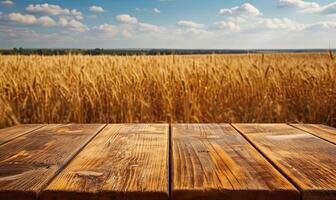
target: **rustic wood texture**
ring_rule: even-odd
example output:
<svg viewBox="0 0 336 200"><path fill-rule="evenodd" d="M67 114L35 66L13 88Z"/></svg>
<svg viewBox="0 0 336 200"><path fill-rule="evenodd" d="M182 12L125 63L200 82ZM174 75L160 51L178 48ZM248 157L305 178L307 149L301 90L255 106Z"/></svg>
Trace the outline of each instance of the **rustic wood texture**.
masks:
<svg viewBox="0 0 336 200"><path fill-rule="evenodd" d="M235 127L241 132L288 178L301 190L302 200L332 200L336 199L336 146L313 135L285 124L234 124Z"/></svg>
<svg viewBox="0 0 336 200"><path fill-rule="evenodd" d="M18 125L16 126L3 129L0 129L0 145L1 145L21 136L43 127L43 125L33 124L28 124L26 125Z"/></svg>
<svg viewBox="0 0 336 200"><path fill-rule="evenodd" d="M73 125L48 125L29 134L24 135L4 145L0 146L0 198L5 200L16 199L25 200L36 199L38 194L43 187L47 185L50 180L57 174L69 160L105 126L103 125Z"/></svg>
<svg viewBox="0 0 336 200"><path fill-rule="evenodd" d="M41 200L55 200L98 199L128 199L141 200L154 199L163 200L169 198L169 172L168 168L169 162L169 138L168 133L169 129L168 125L162 124L113 124L107 126L90 144L86 146L66 168L54 179L41 196Z"/></svg>
<svg viewBox="0 0 336 200"><path fill-rule="evenodd" d="M293 126L297 128L305 131L317 136L330 142L334 144L336 144L336 128L330 127L325 125L313 124L290 124Z"/></svg>
<svg viewBox="0 0 336 200"><path fill-rule="evenodd" d="M171 162L172 172L171 176L172 186L172 199L175 200L221 199L240 200L270 200L299 199L299 193L291 183L285 178L262 156L230 125L220 124L176 124L172 126L172 155Z"/></svg>

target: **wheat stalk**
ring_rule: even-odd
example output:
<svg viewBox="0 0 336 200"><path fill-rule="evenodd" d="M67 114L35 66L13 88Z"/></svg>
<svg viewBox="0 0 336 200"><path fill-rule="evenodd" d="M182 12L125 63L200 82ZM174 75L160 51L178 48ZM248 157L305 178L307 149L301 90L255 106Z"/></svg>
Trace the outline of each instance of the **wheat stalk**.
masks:
<svg viewBox="0 0 336 200"><path fill-rule="evenodd" d="M0 56L0 127L21 123L65 123L72 122L95 123L152 122L264 122L297 122L322 123L335 126L336 73L334 53L330 50L328 55L316 53L280 54L267 54L229 55L155 56L78 56L74 55L60 56Z"/></svg>

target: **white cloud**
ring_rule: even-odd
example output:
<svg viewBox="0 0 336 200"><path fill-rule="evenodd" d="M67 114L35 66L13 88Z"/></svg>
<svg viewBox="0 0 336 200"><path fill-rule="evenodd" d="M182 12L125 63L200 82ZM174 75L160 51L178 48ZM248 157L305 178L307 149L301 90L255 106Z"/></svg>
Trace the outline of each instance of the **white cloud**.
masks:
<svg viewBox="0 0 336 200"><path fill-rule="evenodd" d="M131 16L127 14L124 14L116 16L117 21L122 22L120 23L131 24L136 24L138 22L137 18Z"/></svg>
<svg viewBox="0 0 336 200"><path fill-rule="evenodd" d="M8 16L9 20L15 22L23 24L31 25L35 23L36 23L37 19L35 16L31 15L24 15L20 13L10 13Z"/></svg>
<svg viewBox="0 0 336 200"><path fill-rule="evenodd" d="M87 26L83 24L79 21L73 19L69 21L66 27L70 30L73 31L80 32L84 32L88 30L89 30Z"/></svg>
<svg viewBox="0 0 336 200"><path fill-rule="evenodd" d="M89 10L92 12L100 13L104 12L104 9L102 7L93 5L94 6L89 7Z"/></svg>
<svg viewBox="0 0 336 200"><path fill-rule="evenodd" d="M213 33L208 31L208 30L201 29L195 28L190 28L192 29L188 29L185 33L184 37L187 37L192 36L197 38L201 38L205 39L210 38L213 36Z"/></svg>
<svg viewBox="0 0 336 200"><path fill-rule="evenodd" d="M302 13L312 13L328 15L335 15L336 13L336 2L331 3L323 6L316 2L307 2L303 0L279 0L279 7L286 7L300 9L298 10Z"/></svg>
<svg viewBox="0 0 336 200"><path fill-rule="evenodd" d="M14 2L10 0L5 0L0 2L2 3L1 4L6 7L12 7L14 4Z"/></svg>
<svg viewBox="0 0 336 200"><path fill-rule="evenodd" d="M68 19L63 17L61 17L58 22L59 25L64 27L67 26L68 22Z"/></svg>
<svg viewBox="0 0 336 200"><path fill-rule="evenodd" d="M25 27L1 27L0 25L0 32L4 34L0 34L1 35L3 36L5 34L6 35L8 36L7 39L8 40L16 39L14 40L17 41L17 39L23 39L33 41L37 41L43 37L44 37L44 35L36 33L35 31Z"/></svg>
<svg viewBox="0 0 336 200"><path fill-rule="evenodd" d="M124 23L117 25L107 24L107 23L99 25L92 27L91 31L95 31L93 33L97 35L97 37L102 38L110 39L115 38L121 39L122 38L133 38L131 39L139 38L148 37L150 36L154 38L154 37L161 36L162 30L159 26L151 24L138 22L137 24L124 24Z"/></svg>
<svg viewBox="0 0 336 200"><path fill-rule="evenodd" d="M214 33L209 31L205 29L195 28L190 27L185 29L186 28L169 29L168 32L169 35L165 36L171 39L182 41L185 40L191 40L205 39L209 39L213 37L214 35Z"/></svg>
<svg viewBox="0 0 336 200"><path fill-rule="evenodd" d="M106 34L107 36L112 37L116 36L118 32L118 28L117 26L105 23L106 24L103 24L96 26L93 27L93 30L97 30L102 32Z"/></svg>
<svg viewBox="0 0 336 200"><path fill-rule="evenodd" d="M318 8L321 6L317 3L313 2L306 2L302 0L279 0L279 6L282 7L289 7L293 8L306 9Z"/></svg>
<svg viewBox="0 0 336 200"><path fill-rule="evenodd" d="M330 21L326 21L322 22L319 22L308 25L304 28L307 30L318 31L325 31L336 30L336 22Z"/></svg>
<svg viewBox="0 0 336 200"><path fill-rule="evenodd" d="M161 31L160 27L155 25L144 23L139 23L138 26L139 26L139 30L145 32L159 32Z"/></svg>
<svg viewBox="0 0 336 200"><path fill-rule="evenodd" d="M307 9L302 11L302 12L307 13L313 13L329 15L335 15L336 13L336 2L332 3L331 3L324 6L321 6L317 8Z"/></svg>
<svg viewBox="0 0 336 200"><path fill-rule="evenodd" d="M32 25L51 26L55 26L57 25L65 28L71 31L78 32L84 32L90 30L87 26L83 24L79 21L74 19L69 19L65 17L60 17L57 24L51 17L47 16L40 17L38 18L33 15L24 15L20 13L10 13L8 16L9 21L27 25Z"/></svg>
<svg viewBox="0 0 336 200"><path fill-rule="evenodd" d="M31 4L26 7L26 11L33 13L43 13L53 15L63 15L72 16L76 18L77 19L83 19L83 17L81 12L75 9L69 10L71 9L65 9L58 5L54 5L46 3L44 4L37 4L35 5Z"/></svg>
<svg viewBox="0 0 336 200"><path fill-rule="evenodd" d="M148 12L149 10L145 8L135 8L135 11L142 12Z"/></svg>
<svg viewBox="0 0 336 200"><path fill-rule="evenodd" d="M37 48L62 48L63 45L60 45L61 40L62 42L68 35L70 38L70 34L64 35L62 35L58 33L40 33L30 28L24 27L1 27L1 24L0 26L0 32L3 32L4 34L0 33L0 43L1 45L5 45L7 46L9 44L15 46ZM3 41L4 36L6 39L6 41ZM70 41L72 40L68 40L67 43Z"/></svg>
<svg viewBox="0 0 336 200"><path fill-rule="evenodd" d="M161 10L157 8L150 9L146 8L141 8L137 7L136 9L135 7L135 11L140 12L145 12L152 13L153 12L158 14L161 13Z"/></svg>
<svg viewBox="0 0 336 200"><path fill-rule="evenodd" d="M227 30L235 32L239 32L241 30L240 26L235 23L232 21L218 21L220 22L216 22L212 25L217 29L222 30Z"/></svg>
<svg viewBox="0 0 336 200"><path fill-rule="evenodd" d="M322 6L320 12L320 13L327 14L332 14L332 15L336 14L336 2L329 4L325 6Z"/></svg>
<svg viewBox="0 0 336 200"><path fill-rule="evenodd" d="M55 26L56 24L56 23L53 19L48 16L45 16L38 18L38 22L40 25L47 26Z"/></svg>
<svg viewBox="0 0 336 200"><path fill-rule="evenodd" d="M33 15L26 15L19 13L10 13L8 16L8 18L10 21L22 24L28 25L32 25L36 24L44 26L55 26L56 24L56 22L51 18L47 16L43 16L39 18L38 18Z"/></svg>
<svg viewBox="0 0 336 200"><path fill-rule="evenodd" d="M256 7L249 3L245 3L240 6L238 6L231 8L224 8L219 11L219 14L225 16L241 16L239 15L248 16L261 16L262 14Z"/></svg>
<svg viewBox="0 0 336 200"><path fill-rule="evenodd" d="M202 24L201 24L191 21L185 20L181 20L177 22L177 25L181 27L192 28L197 29L201 29L205 26Z"/></svg>
<svg viewBox="0 0 336 200"><path fill-rule="evenodd" d="M303 30L304 28L304 24L301 24L297 22L287 18L273 18L255 17L251 18L247 17L244 18L240 17L232 17L227 19L229 20L216 22L211 26L216 30L220 30L232 32L241 32L241 34L258 33L260 33L268 31L296 31Z"/></svg>
<svg viewBox="0 0 336 200"><path fill-rule="evenodd" d="M260 28L271 29L275 29L292 30L299 30L303 28L304 27L300 24L294 21L287 18L261 18L258 23L259 27Z"/></svg>
<svg viewBox="0 0 336 200"><path fill-rule="evenodd" d="M69 15L70 13L71 12L67 9L64 9L57 5L51 5L47 3L43 4L39 4L35 5L31 4L26 7L26 11L34 13L44 13L54 15Z"/></svg>
<svg viewBox="0 0 336 200"><path fill-rule="evenodd" d="M250 19L252 18L241 16L236 16L234 17L229 17L227 18L228 20L233 22L237 24L240 24L246 22Z"/></svg>
<svg viewBox="0 0 336 200"><path fill-rule="evenodd" d="M161 13L161 12L158 8L154 8L153 11L156 13Z"/></svg>
<svg viewBox="0 0 336 200"><path fill-rule="evenodd" d="M85 32L89 30L89 28L85 25L80 22L80 21L73 19L68 19L65 17L61 17L58 22L58 26L59 25L71 31L78 32Z"/></svg>
<svg viewBox="0 0 336 200"><path fill-rule="evenodd" d="M81 12L75 9L72 9L70 12L70 16L74 16L76 19L81 20L83 19L83 16Z"/></svg>
<svg viewBox="0 0 336 200"><path fill-rule="evenodd" d="M129 24L122 24L118 26L120 31L122 35L123 36L127 38L132 38L135 34L134 23L133 25Z"/></svg>

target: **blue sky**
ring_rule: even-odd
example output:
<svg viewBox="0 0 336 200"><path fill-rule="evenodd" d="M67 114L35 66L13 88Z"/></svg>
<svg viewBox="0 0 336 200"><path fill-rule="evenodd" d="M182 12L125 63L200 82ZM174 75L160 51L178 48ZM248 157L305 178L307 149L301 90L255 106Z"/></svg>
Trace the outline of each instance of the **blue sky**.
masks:
<svg viewBox="0 0 336 200"><path fill-rule="evenodd" d="M249 1L239 0L107 0L90 1L86 0L0 0L0 48L22 47L27 48L194 48L205 49L209 48L220 49L247 49L270 48L321 48L336 47L336 0L253 0Z"/></svg>

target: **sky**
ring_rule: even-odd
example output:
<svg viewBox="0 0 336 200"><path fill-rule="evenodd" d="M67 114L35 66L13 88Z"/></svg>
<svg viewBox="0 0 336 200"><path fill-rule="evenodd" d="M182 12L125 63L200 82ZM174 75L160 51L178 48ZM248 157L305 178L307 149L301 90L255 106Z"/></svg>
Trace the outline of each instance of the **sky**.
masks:
<svg viewBox="0 0 336 200"><path fill-rule="evenodd" d="M253 0L247 1L241 0L92 0L0 0L0 48L4 49L17 47L28 48L102 48L106 49L119 48L161 48L192 49L293 49L316 48L336 48L336 0Z"/></svg>

